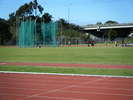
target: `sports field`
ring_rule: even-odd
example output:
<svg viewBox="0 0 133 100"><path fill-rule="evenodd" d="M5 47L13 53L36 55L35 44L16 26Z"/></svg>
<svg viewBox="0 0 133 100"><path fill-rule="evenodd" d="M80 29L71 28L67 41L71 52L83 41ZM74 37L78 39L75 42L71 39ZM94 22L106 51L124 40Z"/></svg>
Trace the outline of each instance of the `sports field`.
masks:
<svg viewBox="0 0 133 100"><path fill-rule="evenodd" d="M58 47L32 48L20 48L12 47L8 48L4 47L0 47L0 63L1 61L0 67L1 65L0 70L3 71L15 71L34 72L57 73L61 73L80 74L87 74L106 75L114 75L129 76L133 76L133 58L132 54L133 48L114 48L96 47L98 48L92 47ZM40 66L44 66L42 67L38 67ZM17 66L22 66L20 67Z"/></svg>
<svg viewBox="0 0 133 100"><path fill-rule="evenodd" d="M41 62L58 63L68 63L91 64L106 64L117 65L115 64L124 65L133 65L133 48L97 48L79 47L63 47L61 48L0 48L0 62Z"/></svg>
<svg viewBox="0 0 133 100"><path fill-rule="evenodd" d="M84 47L67 47L53 48L49 47L45 48L31 48L1 47L0 50L0 99L3 100L105 100L103 99L110 100L133 100L133 58L132 54L133 48L108 48L100 47L96 48Z"/></svg>

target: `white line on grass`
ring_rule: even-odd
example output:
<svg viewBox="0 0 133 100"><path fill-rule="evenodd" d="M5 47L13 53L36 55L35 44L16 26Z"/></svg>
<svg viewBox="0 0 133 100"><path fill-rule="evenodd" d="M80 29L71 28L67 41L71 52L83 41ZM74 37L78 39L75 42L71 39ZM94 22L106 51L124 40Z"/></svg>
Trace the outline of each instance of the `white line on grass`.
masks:
<svg viewBox="0 0 133 100"><path fill-rule="evenodd" d="M39 74L37 75L41 74L44 75L42 74L47 75L60 75L64 76L62 75L67 76L80 76L93 77L105 77L118 78L133 78L133 76L121 76L107 75L96 75L82 74L69 74L55 73L46 73L32 72L22 72L8 71L0 71L0 73L5 73L9 74L7 73L16 74Z"/></svg>

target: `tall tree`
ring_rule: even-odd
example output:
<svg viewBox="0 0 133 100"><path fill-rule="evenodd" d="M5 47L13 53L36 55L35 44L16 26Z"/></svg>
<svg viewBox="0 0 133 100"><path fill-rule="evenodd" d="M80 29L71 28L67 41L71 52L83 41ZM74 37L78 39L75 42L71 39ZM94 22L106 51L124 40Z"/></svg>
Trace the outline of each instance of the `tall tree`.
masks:
<svg viewBox="0 0 133 100"><path fill-rule="evenodd" d="M38 4L37 0L34 0L28 3L26 3L18 8L19 9L15 11L17 12L9 14L9 18L8 21L10 25L10 32L12 35L12 42L13 40L15 44L17 32L16 26L17 26L19 22L18 23L19 17L24 17L25 15L25 17L29 16L33 18L35 18L36 15L37 17L37 10L41 15L43 12L44 8L40 5Z"/></svg>
<svg viewBox="0 0 133 100"><path fill-rule="evenodd" d="M9 25L10 25L9 30L12 35L11 39L13 43L14 42L15 44L16 40L16 22L17 24L15 13L14 12L10 14L9 13L9 17L8 21Z"/></svg>
<svg viewBox="0 0 133 100"><path fill-rule="evenodd" d="M37 12L38 10L40 14L41 12L41 15L44 9L41 5L38 4L37 0L33 0L35 1L32 1L28 3L26 3L19 8L16 12L16 16L29 16L33 15L37 16Z"/></svg>
<svg viewBox="0 0 133 100"><path fill-rule="evenodd" d="M27 15L28 12L29 14L29 5L26 3L20 7L19 8L16 12L16 16L23 16Z"/></svg>
<svg viewBox="0 0 133 100"><path fill-rule="evenodd" d="M111 41L112 41L116 38L118 34L117 31L116 31L112 29L110 29L107 34L108 35L108 39Z"/></svg>
<svg viewBox="0 0 133 100"><path fill-rule="evenodd" d="M52 21L52 15L51 15L48 13L44 13L44 15L42 17L45 23L50 23L48 22Z"/></svg>
<svg viewBox="0 0 133 100"><path fill-rule="evenodd" d="M61 37L59 36L64 36L68 38L78 38L76 37L80 38L82 33L81 28L80 26L70 23L69 23L65 20L61 18L61 19L58 20L59 27L59 31L58 36Z"/></svg>
<svg viewBox="0 0 133 100"><path fill-rule="evenodd" d="M40 5L38 4L37 0L34 0L31 6L35 9L35 17L37 14L37 8L38 10L42 15L44 8Z"/></svg>
<svg viewBox="0 0 133 100"><path fill-rule="evenodd" d="M97 22L96 25L100 26L101 24L102 26L102 22Z"/></svg>
<svg viewBox="0 0 133 100"><path fill-rule="evenodd" d="M68 24L67 21L62 18L58 20L58 23L63 25L64 26Z"/></svg>
<svg viewBox="0 0 133 100"><path fill-rule="evenodd" d="M108 20L110 21L106 21L105 24L118 24L118 22L116 21Z"/></svg>
<svg viewBox="0 0 133 100"><path fill-rule="evenodd" d="M6 44L4 43L7 42L11 39L11 35L9 29L9 25L7 21L3 19L0 18L0 44L2 45Z"/></svg>

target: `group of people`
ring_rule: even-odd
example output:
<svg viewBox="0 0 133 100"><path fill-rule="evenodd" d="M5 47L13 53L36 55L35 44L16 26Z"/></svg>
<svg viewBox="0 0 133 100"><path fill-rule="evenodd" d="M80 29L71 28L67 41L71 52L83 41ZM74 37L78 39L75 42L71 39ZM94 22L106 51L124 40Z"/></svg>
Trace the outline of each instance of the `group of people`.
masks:
<svg viewBox="0 0 133 100"><path fill-rule="evenodd" d="M123 39L120 44L118 41L116 41L114 42L115 46L115 47L122 46L120 47L125 47L126 45L126 44Z"/></svg>
<svg viewBox="0 0 133 100"><path fill-rule="evenodd" d="M88 47L90 46L94 46L96 42L94 41L87 41Z"/></svg>

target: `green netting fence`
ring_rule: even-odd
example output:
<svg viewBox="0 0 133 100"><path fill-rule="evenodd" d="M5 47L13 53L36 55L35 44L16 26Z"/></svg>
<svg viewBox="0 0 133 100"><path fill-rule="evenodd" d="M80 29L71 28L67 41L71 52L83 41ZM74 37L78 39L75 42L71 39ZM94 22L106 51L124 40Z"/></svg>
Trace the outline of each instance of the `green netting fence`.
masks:
<svg viewBox="0 0 133 100"><path fill-rule="evenodd" d="M18 46L21 48L35 47L42 46L57 46L56 35L58 27L57 23L56 22L52 22L52 21L49 23L39 22L39 23L34 20L24 20L26 21L21 21L19 26L18 29Z"/></svg>
<svg viewBox="0 0 133 100"><path fill-rule="evenodd" d="M47 23L42 22L41 27L43 38L43 45L44 45L48 46L46 45L51 46L57 46L56 36L57 30L57 23L53 22Z"/></svg>
<svg viewBox="0 0 133 100"><path fill-rule="evenodd" d="M23 47L21 48L26 47L33 47L35 43L35 21L27 20L26 21L22 21L20 24L19 29L18 39L18 43L19 47Z"/></svg>

